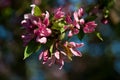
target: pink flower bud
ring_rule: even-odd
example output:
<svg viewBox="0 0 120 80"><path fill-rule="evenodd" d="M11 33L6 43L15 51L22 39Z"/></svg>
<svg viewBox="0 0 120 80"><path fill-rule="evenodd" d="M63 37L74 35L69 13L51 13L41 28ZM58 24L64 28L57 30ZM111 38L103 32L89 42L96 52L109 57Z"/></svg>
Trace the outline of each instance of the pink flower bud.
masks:
<svg viewBox="0 0 120 80"><path fill-rule="evenodd" d="M97 23L96 25L94 21L90 21L92 22L87 22L84 27L83 29L84 33L90 33L94 32L97 25Z"/></svg>

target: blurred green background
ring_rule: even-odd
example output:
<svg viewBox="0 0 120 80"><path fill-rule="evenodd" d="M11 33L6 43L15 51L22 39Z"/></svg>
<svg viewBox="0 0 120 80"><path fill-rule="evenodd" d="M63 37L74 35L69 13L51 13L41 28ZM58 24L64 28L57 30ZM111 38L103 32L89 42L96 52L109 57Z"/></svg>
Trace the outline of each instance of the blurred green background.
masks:
<svg viewBox="0 0 120 80"><path fill-rule="evenodd" d="M0 80L120 80L120 8L120 0L0 0ZM81 41L85 43L85 46L81 49L83 56L82 58L75 57L72 62L68 63L65 63L65 65L62 70L57 70L57 68L55 67L50 67L50 68L44 65L43 66L39 60L38 62L38 53L34 54L29 58L25 60L23 60L24 50L23 43L21 37L21 36L23 32L21 22L25 13L30 13L31 9L30 4L34 3L40 6L41 10L46 11L44 10L52 11L54 8L63 7L66 12L68 11L72 11L77 10L81 5L85 8L89 8L89 6L93 6L94 5L99 6L100 9L108 8L110 10L109 19L108 17L109 23L105 25L101 23L100 19L102 19L102 14L100 13L96 14L98 15L98 19L96 20L98 24L97 30L101 33L104 40L105 41L101 41L93 34L85 36L84 37ZM76 40L74 36L73 40Z"/></svg>

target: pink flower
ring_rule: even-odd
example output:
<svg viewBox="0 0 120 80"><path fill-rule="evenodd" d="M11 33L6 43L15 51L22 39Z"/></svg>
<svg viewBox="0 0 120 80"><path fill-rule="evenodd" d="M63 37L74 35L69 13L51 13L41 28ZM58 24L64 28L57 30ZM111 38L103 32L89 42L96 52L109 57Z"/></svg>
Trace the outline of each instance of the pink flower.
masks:
<svg viewBox="0 0 120 80"><path fill-rule="evenodd" d="M50 16L48 11L46 11L45 17L43 21L43 25L44 23L47 27L49 25L50 21L49 20L49 16Z"/></svg>
<svg viewBox="0 0 120 80"><path fill-rule="evenodd" d="M70 43L66 42L65 45L66 47L70 49L70 50L74 56L80 56L81 57L82 56L81 52L78 51L77 48L81 47L85 44L83 43L81 43L69 42Z"/></svg>
<svg viewBox="0 0 120 80"><path fill-rule="evenodd" d="M43 21L41 21L40 17L36 25L38 28L34 30L34 34L38 37L36 37L36 41L44 44L47 42L47 37L50 36L52 32L51 29L47 28L49 25L50 24L49 19L49 14L46 10L46 14L44 15L45 19L44 17Z"/></svg>
<svg viewBox="0 0 120 80"><path fill-rule="evenodd" d="M81 57L82 56L81 52L78 51L77 48L81 47L85 44L81 43L69 42L67 42L63 45L61 45L61 42L57 42L56 41L55 46L53 46L55 50L54 52L54 49L52 53L48 53L50 52L47 50L46 50L41 53L40 52L39 59L40 60L44 61L43 62L43 64L48 64L46 65L51 66L55 64L56 65L60 68L58 69L62 69L63 65L64 67L64 62L69 61L70 61L72 56L80 56Z"/></svg>
<svg viewBox="0 0 120 80"><path fill-rule="evenodd" d="M42 60L44 65L46 63L47 63L49 56L48 50L43 51L41 54L40 52L39 59L40 60Z"/></svg>
<svg viewBox="0 0 120 80"><path fill-rule="evenodd" d="M41 59L43 64L47 64L48 66L52 66L54 64L58 65L59 69L63 69L62 68L64 64L64 60L61 58L60 57L60 53L61 52L57 51L55 53L54 52L52 56L50 56L48 50L43 51L41 54L40 52L39 59L40 61Z"/></svg>
<svg viewBox="0 0 120 80"><path fill-rule="evenodd" d="M65 21L69 24L63 28L66 30L69 30L68 35L68 37L72 37L74 35L79 33L79 26L74 20L73 22L69 15L67 15L65 20L67 20Z"/></svg>
<svg viewBox="0 0 120 80"><path fill-rule="evenodd" d="M44 26L43 22L42 24L40 20L38 23L38 29L35 29L34 31L34 35L35 33L37 37L36 40L36 41L44 44L47 42L47 38L46 37L50 36L52 32L51 29L47 28L45 24Z"/></svg>
<svg viewBox="0 0 120 80"><path fill-rule="evenodd" d="M84 24L85 21L83 21L85 20L80 18L83 16L83 8L78 9L80 10L74 12L73 14L74 18L74 25L79 29L80 29L80 25Z"/></svg>
<svg viewBox="0 0 120 80"><path fill-rule="evenodd" d="M83 8L78 9L80 10L74 12L73 15L76 22L79 22L79 17L80 19L83 15Z"/></svg>
<svg viewBox="0 0 120 80"><path fill-rule="evenodd" d="M62 10L62 8L58 8L54 13L54 18L57 19L63 18L65 15L65 14Z"/></svg>
<svg viewBox="0 0 120 80"><path fill-rule="evenodd" d="M72 28L68 33L68 37L72 37L74 35L79 33L79 30L75 28Z"/></svg>
<svg viewBox="0 0 120 80"><path fill-rule="evenodd" d="M90 21L92 22L87 22L83 28L84 33L90 33L94 32L97 25L97 23L96 25L94 21Z"/></svg>

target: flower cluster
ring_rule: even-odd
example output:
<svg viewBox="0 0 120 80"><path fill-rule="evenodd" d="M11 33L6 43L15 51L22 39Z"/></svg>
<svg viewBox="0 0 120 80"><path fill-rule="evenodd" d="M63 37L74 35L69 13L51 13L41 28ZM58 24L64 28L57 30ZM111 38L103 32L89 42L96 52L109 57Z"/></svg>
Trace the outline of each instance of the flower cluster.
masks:
<svg viewBox="0 0 120 80"><path fill-rule="evenodd" d="M77 43L69 40L72 36L80 34L80 30L83 31L84 34L89 33L90 33L94 32L97 25L95 22L96 21L87 21L83 18L84 14L84 12L83 8L78 9L77 11L73 12L73 15L65 14L66 13L62 11L62 8L58 8L57 10L50 14L47 10L45 13L42 13L38 6L34 5L31 5L32 9L31 13L27 14L24 15L24 19L21 23L23 26L25 30L25 34L22 35L22 38L26 47L25 52L25 58L29 57L32 53L30 53L38 50L38 49L33 47L36 47L32 45L29 45L34 42L34 44L40 44L36 46L40 46L42 46L37 48L42 49L41 48L41 47L45 47L44 48L40 54L39 56L39 60L42 60L42 63L50 66L55 64L59 66L59 68L60 70L63 66L65 61L73 60L72 59L73 56L77 56L81 57L82 55L81 53L77 48L83 47L84 43ZM32 48L30 47L33 46ZM29 50L31 51L28 51Z"/></svg>

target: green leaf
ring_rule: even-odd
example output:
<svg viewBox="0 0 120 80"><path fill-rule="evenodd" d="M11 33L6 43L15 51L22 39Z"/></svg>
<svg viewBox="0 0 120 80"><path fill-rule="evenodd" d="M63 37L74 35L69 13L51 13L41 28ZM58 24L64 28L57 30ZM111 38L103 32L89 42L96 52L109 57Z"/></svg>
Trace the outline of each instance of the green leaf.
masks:
<svg viewBox="0 0 120 80"><path fill-rule="evenodd" d="M32 40L26 47L24 53L24 59L28 58L29 56L39 50L37 49L40 49L40 44L35 42L35 41Z"/></svg>
<svg viewBox="0 0 120 80"><path fill-rule="evenodd" d="M36 16L41 16L42 13L39 7L35 5L33 8L34 8L33 11L34 9L33 13L34 11L33 15Z"/></svg>
<svg viewBox="0 0 120 80"><path fill-rule="evenodd" d="M64 27L65 25L65 23L61 21L56 21L58 22L54 22L52 28L53 29L60 31L61 33L65 31Z"/></svg>
<svg viewBox="0 0 120 80"><path fill-rule="evenodd" d="M49 52L50 50L50 55L52 55L53 51L53 45L54 47L53 43L50 47Z"/></svg>
<svg viewBox="0 0 120 80"><path fill-rule="evenodd" d="M80 30L80 31L77 35L80 40L82 40L85 34L84 34L83 30Z"/></svg>
<svg viewBox="0 0 120 80"><path fill-rule="evenodd" d="M103 38L102 38L100 33L97 32L96 34L98 38L102 41L103 41Z"/></svg>
<svg viewBox="0 0 120 80"><path fill-rule="evenodd" d="M65 37L65 32L60 35L60 40L63 40Z"/></svg>

